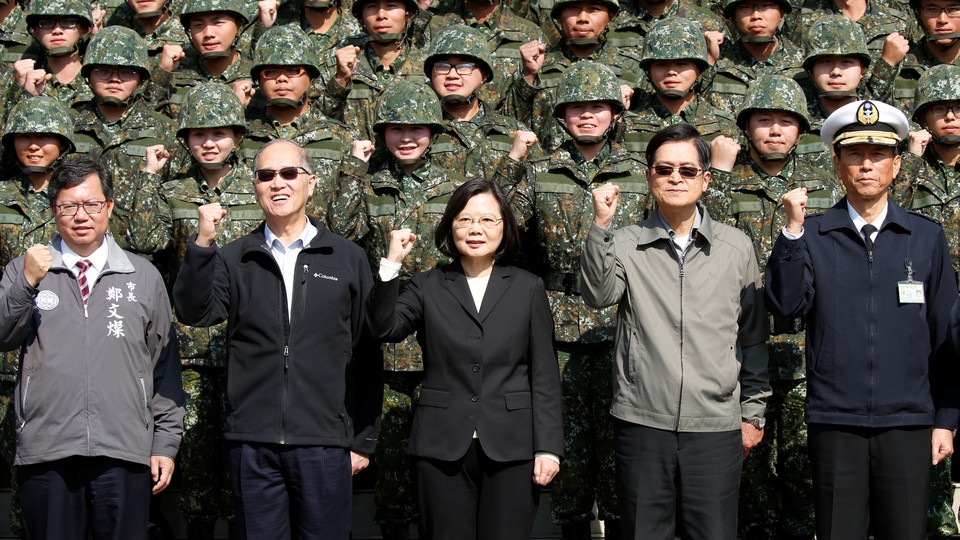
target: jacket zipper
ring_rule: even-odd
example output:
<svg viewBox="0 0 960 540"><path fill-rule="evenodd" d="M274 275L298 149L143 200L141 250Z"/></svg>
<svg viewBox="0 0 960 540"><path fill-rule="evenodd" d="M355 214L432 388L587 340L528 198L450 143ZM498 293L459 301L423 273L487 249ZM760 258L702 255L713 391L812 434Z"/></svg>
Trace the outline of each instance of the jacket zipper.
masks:
<svg viewBox="0 0 960 540"><path fill-rule="evenodd" d="M145 386L144 378L140 375L139 380L142 394L143 404L143 410L142 408L143 416L144 428L149 428L149 420L148 409L149 405L147 401L147 396Z"/></svg>
<svg viewBox="0 0 960 540"><path fill-rule="evenodd" d="M684 278L685 274L684 267L687 249L685 248L683 252L679 257L679 327L680 333L679 337L680 367L680 385L678 395L678 403L676 419L675 430L679 431L680 427L682 407L682 401L684 381L684 369L683 365L684 355L684 335L683 312L683 300Z"/></svg>

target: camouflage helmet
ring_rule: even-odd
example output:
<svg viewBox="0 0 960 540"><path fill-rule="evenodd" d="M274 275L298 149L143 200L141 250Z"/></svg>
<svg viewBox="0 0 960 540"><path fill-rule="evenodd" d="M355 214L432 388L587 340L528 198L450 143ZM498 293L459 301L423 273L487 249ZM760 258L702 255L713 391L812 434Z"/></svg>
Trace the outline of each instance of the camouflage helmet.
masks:
<svg viewBox="0 0 960 540"><path fill-rule="evenodd" d="M725 18L732 21L735 20L735 16L734 12L736 8L736 5L745 2L750 2L754 4L757 4L764 0L722 0L723 14ZM782 9L783 16L791 12L792 7L789 1L785 0L771 0L774 2Z"/></svg>
<svg viewBox="0 0 960 540"><path fill-rule="evenodd" d="M239 99L230 87L220 82L215 81L201 82L190 90L185 97L179 119L177 137L186 138L188 129L198 129L224 127L231 127L242 132L246 131L244 108Z"/></svg>
<svg viewBox="0 0 960 540"><path fill-rule="evenodd" d="M244 12L246 6L243 0L186 0L180 12L179 18L182 25L189 34L189 26L190 16L196 14L224 12L234 17L239 21L238 26L243 27L249 23L249 18Z"/></svg>
<svg viewBox="0 0 960 540"><path fill-rule="evenodd" d="M620 10L620 5L618 0L556 0L554 3L550 14L552 19L556 20L560 17L560 12L564 6L578 2L585 1L600 3L607 6L610 10L611 20Z"/></svg>
<svg viewBox="0 0 960 540"><path fill-rule="evenodd" d="M320 61L311 39L295 26L281 25L270 28L265 32L258 42L254 53L253 66L249 69L254 82L258 79L261 71L267 66L304 66L312 79L320 75Z"/></svg>
<svg viewBox="0 0 960 540"><path fill-rule="evenodd" d="M859 58L866 67L870 65L871 61L865 34L858 23L842 15L835 15L831 14L823 17L814 22L807 31L804 44L805 52L803 67L809 73L812 69L813 63L819 58L825 56L850 56Z"/></svg>
<svg viewBox="0 0 960 540"><path fill-rule="evenodd" d="M391 83L384 91L377 102L376 111L376 119L373 129L379 134L389 124L428 125L433 132L439 132L444 130L441 105L438 97L430 87L425 84L399 79Z"/></svg>
<svg viewBox="0 0 960 540"><path fill-rule="evenodd" d="M927 69L918 81L915 92L915 104L912 119L919 123L926 107L937 102L952 101L960 101L960 66L952 64L939 64Z"/></svg>
<svg viewBox="0 0 960 540"><path fill-rule="evenodd" d="M71 153L75 150L72 117L65 107L57 100L51 97L42 95L27 97L14 106L8 115L2 142L4 148L12 152L14 148L14 138L15 134L38 133L47 133L55 135L62 139L65 146L61 149L61 156Z"/></svg>
<svg viewBox="0 0 960 540"><path fill-rule="evenodd" d="M479 63L484 72L484 81L488 82L493 79L494 74L492 56L486 45L486 39L479 30L465 25L457 24L444 29L436 36L429 54L424 62L424 73L429 79L432 75L433 66L441 57L452 56L469 57Z"/></svg>
<svg viewBox="0 0 960 540"><path fill-rule="evenodd" d="M805 96L799 84L793 79L779 75L766 75L755 81L748 89L745 100L737 116L737 125L745 131L751 113L758 110L772 110L790 112L799 118L802 132L808 131L810 124Z"/></svg>
<svg viewBox="0 0 960 540"><path fill-rule="evenodd" d="M103 28L92 38L87 49L81 71L83 76L88 77L94 66L98 65L135 68L139 73L141 84L150 77L148 52L147 54L147 46L141 37L133 30L124 26L113 25Z"/></svg>
<svg viewBox="0 0 960 540"><path fill-rule="evenodd" d="M655 61L688 59L696 62L705 70L709 66L707 46L700 25L692 20L671 17L660 20L651 27L645 39L642 57L640 61L641 68L645 70Z"/></svg>
<svg viewBox="0 0 960 540"><path fill-rule="evenodd" d="M88 28L92 28L91 9L91 5L89 1L81 0L32 0L26 18L27 25L31 28L35 26L37 20L48 17L76 17L82 19Z"/></svg>
<svg viewBox="0 0 960 540"><path fill-rule="evenodd" d="M554 110L554 116L559 118L563 115L564 105L577 102L601 101L610 103L614 108L614 114L618 115L625 109L619 80L612 70L603 64L594 61L582 60L575 63L563 73L557 86Z"/></svg>
<svg viewBox="0 0 960 540"><path fill-rule="evenodd" d="M360 22L361 28L365 28L363 21L363 10L366 4L375 0L355 0L351 8L351 12L356 19L356 20ZM418 4L415 0L403 0L407 12L411 18L419 12L420 8Z"/></svg>

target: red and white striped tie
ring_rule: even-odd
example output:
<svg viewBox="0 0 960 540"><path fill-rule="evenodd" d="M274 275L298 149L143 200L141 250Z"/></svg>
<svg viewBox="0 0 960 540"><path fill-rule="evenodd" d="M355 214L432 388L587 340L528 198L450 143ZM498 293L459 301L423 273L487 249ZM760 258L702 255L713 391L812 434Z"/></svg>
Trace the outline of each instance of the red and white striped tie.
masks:
<svg viewBox="0 0 960 540"><path fill-rule="evenodd" d="M82 298L84 305L86 305L90 296L90 288L87 280L86 271L93 265L88 259L82 259L75 264L79 269L79 273L77 277L77 281L80 288Z"/></svg>

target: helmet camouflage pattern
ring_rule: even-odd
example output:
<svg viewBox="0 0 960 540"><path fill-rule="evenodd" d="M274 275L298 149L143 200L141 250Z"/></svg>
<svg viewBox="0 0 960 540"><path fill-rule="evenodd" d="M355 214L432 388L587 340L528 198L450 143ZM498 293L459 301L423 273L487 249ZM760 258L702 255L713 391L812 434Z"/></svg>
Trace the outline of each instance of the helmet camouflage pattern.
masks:
<svg viewBox="0 0 960 540"><path fill-rule="evenodd" d="M98 65L135 68L140 74L142 84L150 76L147 46L141 37L132 29L122 26L107 26L99 31L91 40L87 49L81 71L85 77L89 77L90 72L94 66Z"/></svg>
<svg viewBox="0 0 960 540"><path fill-rule="evenodd" d="M734 20L735 15L734 12L736 5L743 2L749 2L755 4L759 3L763 0L722 0L723 14L728 20ZM791 12L792 7L789 1L785 0L772 0L782 9L783 16Z"/></svg>
<svg viewBox="0 0 960 540"><path fill-rule="evenodd" d="M27 25L32 28L38 19L51 16L60 17L77 17L85 21L88 28L92 28L91 11L91 6L89 1L81 0L31 0L30 7L26 19Z"/></svg>
<svg viewBox="0 0 960 540"><path fill-rule="evenodd" d="M740 128L745 130L751 113L758 110L768 110L785 111L796 115L800 120L802 131L807 131L810 126L810 120L807 113L807 106L805 96L799 84L793 79L778 75L766 75L755 81L749 88L743 105L737 117L737 123Z"/></svg>
<svg viewBox="0 0 960 540"><path fill-rule="evenodd" d="M376 108L376 121L373 127L374 131L381 133L387 124L427 125L436 133L444 130L440 100L432 89L425 84L406 80L398 79L385 89L378 101Z"/></svg>
<svg viewBox="0 0 960 540"><path fill-rule="evenodd" d="M611 104L614 108L614 114L620 114L624 109L624 104L618 78L611 69L600 63L587 60L582 60L575 63L563 73L558 84L556 92L556 101L554 107L554 117L562 117L564 105L577 102L604 101Z"/></svg>
<svg viewBox="0 0 960 540"><path fill-rule="evenodd" d="M189 32L189 20L191 15L198 14L220 12L229 14L238 19L240 27L249 24L249 19L245 13L246 5L242 0L186 0L179 17L182 25Z"/></svg>
<svg viewBox="0 0 960 540"><path fill-rule="evenodd" d="M179 120L177 136L183 138L187 136L186 130L225 127L231 127L242 132L246 132L246 125L243 106L231 88L220 82L211 81L199 83L188 92L185 98Z"/></svg>
<svg viewBox="0 0 960 540"><path fill-rule="evenodd" d="M485 82L492 80L494 74L492 56L486 45L486 39L480 31L471 27L459 24L445 28L436 36L428 57L424 62L424 71L427 77L431 77L433 64L443 57L448 56L469 57L479 64L484 71Z"/></svg>
<svg viewBox="0 0 960 540"><path fill-rule="evenodd" d="M551 18L557 20L563 7L569 4L583 1L585 0L556 0L551 11ZM620 10L620 5L618 0L588 0L588 1L606 5L611 11L611 20Z"/></svg>
<svg viewBox="0 0 960 540"><path fill-rule="evenodd" d="M312 79L320 75L319 67L320 61L311 39L295 26L282 25L272 27L264 33L257 44L254 54L253 65L250 71L253 79L257 80L262 69L269 66L302 66L306 68Z"/></svg>
<svg viewBox="0 0 960 540"><path fill-rule="evenodd" d="M9 113L2 139L3 147L12 152L15 134L38 133L49 133L60 137L66 143L66 147L61 149L61 156L74 152L74 135L72 118L70 114L59 101L54 98L42 95L28 97L19 102Z"/></svg>
<svg viewBox="0 0 960 540"><path fill-rule="evenodd" d="M912 116L913 120L919 122L925 108L937 102L952 101L960 101L960 66L952 64L939 64L927 69L919 79L916 87L914 111Z"/></svg>
<svg viewBox="0 0 960 540"><path fill-rule="evenodd" d="M842 15L834 15L830 14L823 17L814 22L808 30L805 37L805 54L803 66L808 72L812 70L812 65L820 56L853 56L861 59L865 66L869 66L871 61L865 34L858 23Z"/></svg>
<svg viewBox="0 0 960 540"><path fill-rule="evenodd" d="M355 0L351 8L351 12L356 19L360 22L361 28L365 28L362 13L365 5L375 0ZM415 0L403 0L406 7L406 10L410 18L416 15L420 11L420 7Z"/></svg>
<svg viewBox="0 0 960 540"><path fill-rule="evenodd" d="M681 18L674 18L670 17L659 21L652 26L645 39L642 57L640 63L642 69L647 69L652 62L663 60L675 60L688 59L696 62L705 70L708 66L708 55L706 43L700 25L693 21Z"/></svg>

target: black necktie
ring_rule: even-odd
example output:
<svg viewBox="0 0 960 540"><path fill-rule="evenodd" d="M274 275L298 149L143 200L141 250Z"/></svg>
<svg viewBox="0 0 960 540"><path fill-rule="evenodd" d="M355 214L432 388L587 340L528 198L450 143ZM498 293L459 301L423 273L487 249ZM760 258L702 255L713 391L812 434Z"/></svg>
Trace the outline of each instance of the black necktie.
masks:
<svg viewBox="0 0 960 540"><path fill-rule="evenodd" d="M868 252L873 252L874 241L872 240L872 236L878 229L874 225L870 224L865 224L861 229L861 233L863 234L864 240L865 245Z"/></svg>

